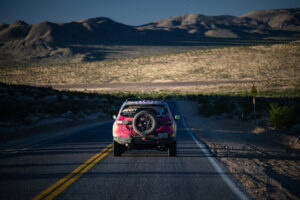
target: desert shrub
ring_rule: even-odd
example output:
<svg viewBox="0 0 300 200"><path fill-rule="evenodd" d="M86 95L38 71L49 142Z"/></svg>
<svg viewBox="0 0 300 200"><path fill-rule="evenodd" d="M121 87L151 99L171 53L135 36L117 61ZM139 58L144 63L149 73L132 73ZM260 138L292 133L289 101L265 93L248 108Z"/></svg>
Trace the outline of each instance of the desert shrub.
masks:
<svg viewBox="0 0 300 200"><path fill-rule="evenodd" d="M9 89L8 91L8 95L11 97L15 97L16 93L13 89Z"/></svg>
<svg viewBox="0 0 300 200"><path fill-rule="evenodd" d="M210 103L206 103L208 104L201 104L200 108L199 109L199 113L204 116L207 117L211 116L215 114L216 114L215 111L214 105Z"/></svg>
<svg viewBox="0 0 300 200"><path fill-rule="evenodd" d="M270 104L271 108L269 112L269 115L268 120L278 129L284 128L288 128L292 126L294 122L295 115L294 108L293 106L281 106L277 103L274 103Z"/></svg>
<svg viewBox="0 0 300 200"><path fill-rule="evenodd" d="M67 93L67 95L70 100L74 100L75 96L75 94L73 93Z"/></svg>
<svg viewBox="0 0 300 200"><path fill-rule="evenodd" d="M61 93L58 93L57 96L57 101L63 101L63 97Z"/></svg>
<svg viewBox="0 0 300 200"><path fill-rule="evenodd" d="M1 121L14 120L23 120L27 116L30 114L35 112L35 105L31 103L19 101L17 100L0 100L0 119Z"/></svg>
<svg viewBox="0 0 300 200"><path fill-rule="evenodd" d="M209 100L210 96L204 95L199 95L197 96L192 97L194 98L189 98L190 100L194 100L198 101L199 104L205 104L209 103Z"/></svg>
<svg viewBox="0 0 300 200"><path fill-rule="evenodd" d="M217 99L215 103L215 112L216 114L231 113L234 109L235 108L234 103L228 98L222 97L218 99Z"/></svg>
<svg viewBox="0 0 300 200"><path fill-rule="evenodd" d="M239 105L241 112L243 112L244 116L248 116L249 114L253 112L253 106L252 102L248 101L241 101L240 100Z"/></svg>
<svg viewBox="0 0 300 200"><path fill-rule="evenodd" d="M215 114L218 115L225 113L230 113L235 109L235 105L230 98L223 96L216 96L218 97L212 96L208 96L206 97L202 97L198 99L198 103L201 105L199 110L201 115L207 116L207 117Z"/></svg>

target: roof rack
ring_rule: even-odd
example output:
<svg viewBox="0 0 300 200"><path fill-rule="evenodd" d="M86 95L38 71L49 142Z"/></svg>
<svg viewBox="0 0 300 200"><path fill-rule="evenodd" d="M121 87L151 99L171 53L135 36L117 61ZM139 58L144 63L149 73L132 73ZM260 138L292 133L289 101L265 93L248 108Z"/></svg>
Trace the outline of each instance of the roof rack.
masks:
<svg viewBox="0 0 300 200"><path fill-rule="evenodd" d="M127 99L124 103L124 105L129 104L135 104L133 105L138 104L163 104L165 103L164 100L160 99L148 98L131 98Z"/></svg>

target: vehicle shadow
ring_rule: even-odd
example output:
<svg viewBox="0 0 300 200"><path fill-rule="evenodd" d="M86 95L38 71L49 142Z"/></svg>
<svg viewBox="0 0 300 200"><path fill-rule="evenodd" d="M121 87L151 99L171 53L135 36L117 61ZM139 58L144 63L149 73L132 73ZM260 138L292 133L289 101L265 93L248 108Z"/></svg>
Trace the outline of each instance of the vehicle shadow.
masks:
<svg viewBox="0 0 300 200"><path fill-rule="evenodd" d="M168 157L168 151L149 150L134 150L130 151L126 151L126 152L122 154L122 157ZM177 153L176 157L207 157L202 151L199 147L179 147L181 146L177 147Z"/></svg>

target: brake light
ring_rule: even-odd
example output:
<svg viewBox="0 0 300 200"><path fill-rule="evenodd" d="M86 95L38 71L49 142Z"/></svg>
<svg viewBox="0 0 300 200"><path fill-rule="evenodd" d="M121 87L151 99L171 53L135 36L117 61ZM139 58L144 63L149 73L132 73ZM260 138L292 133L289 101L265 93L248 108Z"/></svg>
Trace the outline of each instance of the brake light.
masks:
<svg viewBox="0 0 300 200"><path fill-rule="evenodd" d="M130 121L124 120L118 120L115 122L119 125L127 125L129 122Z"/></svg>

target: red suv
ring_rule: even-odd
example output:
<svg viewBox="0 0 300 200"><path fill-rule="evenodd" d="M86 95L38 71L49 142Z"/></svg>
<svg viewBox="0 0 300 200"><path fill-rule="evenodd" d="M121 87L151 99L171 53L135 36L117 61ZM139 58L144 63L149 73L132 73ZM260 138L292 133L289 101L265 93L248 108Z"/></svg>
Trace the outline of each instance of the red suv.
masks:
<svg viewBox="0 0 300 200"><path fill-rule="evenodd" d="M114 154L114 156L121 156L124 151L135 149L147 149L168 150L168 156L176 156L176 124L169 107L165 101L159 100L146 100L136 99L134 100L126 100L121 107L118 116L114 116L115 121L113 125ZM180 116L176 115L174 119L180 119Z"/></svg>

